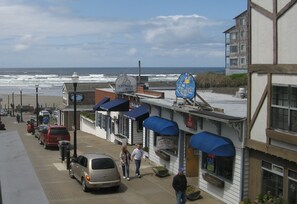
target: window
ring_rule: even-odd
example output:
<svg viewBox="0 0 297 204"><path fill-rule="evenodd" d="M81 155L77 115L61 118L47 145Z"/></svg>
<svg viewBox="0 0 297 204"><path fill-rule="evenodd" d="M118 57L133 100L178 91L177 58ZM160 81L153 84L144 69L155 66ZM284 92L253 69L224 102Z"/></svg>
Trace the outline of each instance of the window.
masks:
<svg viewBox="0 0 297 204"><path fill-rule="evenodd" d="M233 53L237 53L238 51L237 46L230 46L230 52Z"/></svg>
<svg viewBox="0 0 297 204"><path fill-rule="evenodd" d="M101 169L111 169L115 168L115 165L112 159L108 158L96 158L98 159L93 159L92 162L92 169L96 170Z"/></svg>
<svg viewBox="0 0 297 204"><path fill-rule="evenodd" d="M230 33L231 40L236 40L237 38L237 33L235 31L234 33Z"/></svg>
<svg viewBox="0 0 297 204"><path fill-rule="evenodd" d="M119 118L119 133L127 137L128 139L129 137L129 119L125 117L122 115L120 115Z"/></svg>
<svg viewBox="0 0 297 204"><path fill-rule="evenodd" d="M150 130L146 128L145 129L145 135L144 144L144 148L147 147L148 149L150 142L150 135L149 134Z"/></svg>
<svg viewBox="0 0 297 204"><path fill-rule="evenodd" d="M244 39L242 40L246 39L246 32L245 31L241 31L240 34L241 39Z"/></svg>
<svg viewBox="0 0 297 204"><path fill-rule="evenodd" d="M244 57L239 60L241 60L241 64L244 65L246 64L246 61Z"/></svg>
<svg viewBox="0 0 297 204"><path fill-rule="evenodd" d="M107 130L107 115L103 115L102 122L102 129Z"/></svg>
<svg viewBox="0 0 297 204"><path fill-rule="evenodd" d="M138 132L142 132L143 130L143 121L141 120L142 121L137 121L137 130Z"/></svg>
<svg viewBox="0 0 297 204"><path fill-rule="evenodd" d="M233 167L234 157L221 157L210 154L203 152L202 157L202 169L203 169L210 173L222 178L232 181L233 173Z"/></svg>
<svg viewBox="0 0 297 204"><path fill-rule="evenodd" d="M65 128L52 128L54 127L50 128L50 135L69 135L69 133L67 129Z"/></svg>
<svg viewBox="0 0 297 204"><path fill-rule="evenodd" d="M230 66L237 66L238 64L238 59L230 59Z"/></svg>
<svg viewBox="0 0 297 204"><path fill-rule="evenodd" d="M282 197L283 195L283 177L284 171L283 167L278 166L274 164L264 161L262 161L262 180L261 193L263 194L267 194L268 190L270 192L272 196Z"/></svg>
<svg viewBox="0 0 297 204"><path fill-rule="evenodd" d="M161 150L172 155L177 155L178 151L178 136L161 136L159 133L155 132L154 137L154 146L155 146L157 150Z"/></svg>
<svg viewBox="0 0 297 204"><path fill-rule="evenodd" d="M98 125L101 129L102 127L102 113L99 113L98 116Z"/></svg>
<svg viewBox="0 0 297 204"><path fill-rule="evenodd" d="M244 44L240 45L240 48L241 52L245 52L246 50L246 46L247 45Z"/></svg>
<svg viewBox="0 0 297 204"><path fill-rule="evenodd" d="M86 157L82 156L79 156L77 160L79 162L77 163L84 167L87 167L87 161L88 161Z"/></svg>
<svg viewBox="0 0 297 204"><path fill-rule="evenodd" d="M297 203L297 172L295 171L289 170L288 173L288 180L289 178L288 185L288 203Z"/></svg>
<svg viewBox="0 0 297 204"><path fill-rule="evenodd" d="M246 25L246 21L245 18L241 18L240 21L240 25L242 26Z"/></svg>
<svg viewBox="0 0 297 204"><path fill-rule="evenodd" d="M285 130L288 131L297 132L297 89L296 87L286 86L273 86L272 89L272 94L271 115L271 127L277 129Z"/></svg>

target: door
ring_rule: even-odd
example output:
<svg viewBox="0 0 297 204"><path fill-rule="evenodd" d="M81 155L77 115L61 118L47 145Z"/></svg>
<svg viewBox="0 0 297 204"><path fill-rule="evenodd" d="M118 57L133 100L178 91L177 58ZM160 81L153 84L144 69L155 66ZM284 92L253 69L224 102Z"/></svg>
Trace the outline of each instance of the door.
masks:
<svg viewBox="0 0 297 204"><path fill-rule="evenodd" d="M190 144L190 138L192 135L193 134L186 133L186 144L186 176L189 177L198 177L199 173L199 152L198 150L191 147Z"/></svg>

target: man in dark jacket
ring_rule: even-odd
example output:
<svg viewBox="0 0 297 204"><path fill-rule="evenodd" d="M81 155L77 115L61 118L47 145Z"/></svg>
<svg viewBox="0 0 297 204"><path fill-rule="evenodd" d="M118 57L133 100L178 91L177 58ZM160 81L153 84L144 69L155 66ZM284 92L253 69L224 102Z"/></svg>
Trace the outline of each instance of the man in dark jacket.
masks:
<svg viewBox="0 0 297 204"><path fill-rule="evenodd" d="M174 189L176 193L177 204L182 204L186 203L186 196L187 180L185 175L184 174L184 169L179 167L178 174L174 176L172 184L172 186Z"/></svg>

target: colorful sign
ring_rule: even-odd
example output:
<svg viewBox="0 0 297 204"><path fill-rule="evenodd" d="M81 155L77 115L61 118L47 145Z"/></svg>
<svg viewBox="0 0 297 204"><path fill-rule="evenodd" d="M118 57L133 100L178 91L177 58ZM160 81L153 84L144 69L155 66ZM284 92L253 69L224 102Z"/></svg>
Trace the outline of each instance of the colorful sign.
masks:
<svg viewBox="0 0 297 204"><path fill-rule="evenodd" d="M184 73L180 75L176 83L176 92L175 90L176 97L186 99L193 99L196 95L196 84L194 79L192 75L187 73Z"/></svg>

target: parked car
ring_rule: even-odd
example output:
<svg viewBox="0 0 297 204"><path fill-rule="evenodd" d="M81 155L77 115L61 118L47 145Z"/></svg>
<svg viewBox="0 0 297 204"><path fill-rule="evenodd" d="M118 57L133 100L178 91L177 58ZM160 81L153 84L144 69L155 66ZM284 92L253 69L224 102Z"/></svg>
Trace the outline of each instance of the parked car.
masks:
<svg viewBox="0 0 297 204"><path fill-rule="evenodd" d="M39 143L42 144L45 149L47 149L48 146L57 147L58 147L58 145L59 141L64 140L70 141L70 135L66 127L65 126L57 125L48 125L47 128L46 128L41 131Z"/></svg>
<svg viewBox="0 0 297 204"><path fill-rule="evenodd" d="M121 183L121 178L116 164L112 157L105 154L93 153L84 154L79 156L78 158L73 160L70 165L69 174L70 178L75 178L81 183L83 192L89 191L90 189L111 188L118 189Z"/></svg>
<svg viewBox="0 0 297 204"><path fill-rule="evenodd" d="M36 129L35 133L35 137L39 140L40 140L40 135L41 135L43 130L46 129L47 129L48 125L40 124L42 125L39 125Z"/></svg>
<svg viewBox="0 0 297 204"><path fill-rule="evenodd" d="M1 109L0 112L0 116L8 116L8 111L7 110Z"/></svg>

